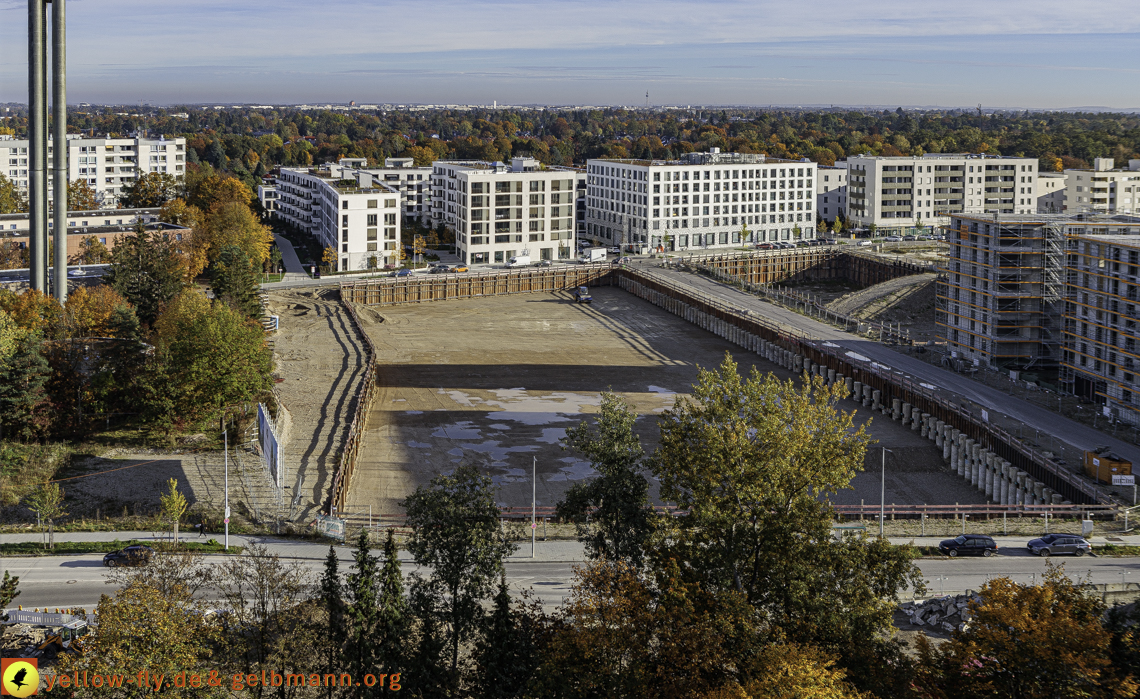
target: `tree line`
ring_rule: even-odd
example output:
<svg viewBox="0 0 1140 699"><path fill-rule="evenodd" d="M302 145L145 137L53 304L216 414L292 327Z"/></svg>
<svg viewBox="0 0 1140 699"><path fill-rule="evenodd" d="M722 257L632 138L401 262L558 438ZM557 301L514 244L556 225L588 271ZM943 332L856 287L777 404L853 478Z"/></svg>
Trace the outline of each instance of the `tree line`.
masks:
<svg viewBox="0 0 1140 699"><path fill-rule="evenodd" d="M835 406L842 394L818 380L798 385L755 372L743 377L728 357L717 370L702 370L692 392L659 418L660 447L647 456L632 428L636 416L619 397L606 393L596 420L569 429L562 445L590 461L599 476L572 489L559 505L560 515L577 521L588 559L575 571L569 597L561 605L544 605L531 594L512 595L503 564L516 547L503 531L491 481L468 463L419 487L404 502L408 532L403 548L421 571L405 577L394 533L388 530L378 552L367 530L357 535L347 572L331 547L320 576L257 545L217 566L186 552L159 555L151 565L115 571L120 590L98 603L99 624L82 657L63 657L59 667L107 674L142 666L167 677L216 670L225 680L212 688L167 686L166 695L229 694L235 687L260 697L365 699L396 690L411 697L592 697L743 699L913 697L917 699L1135 697L1140 645L1134 613L1107 608L1054 567L1034 586L999 578L983 586L968 624L939 646L922 637L912 649L892 635L892 614L903 593L924 594L923 580L905 548L855 534L833 535L827 495L847 486L862 463L869 437ZM662 496L679 504L682 516L662 516L648 506L648 475L660 480ZM353 680L348 686L322 681L345 673ZM142 691L132 687L111 694L133 696Z"/></svg>

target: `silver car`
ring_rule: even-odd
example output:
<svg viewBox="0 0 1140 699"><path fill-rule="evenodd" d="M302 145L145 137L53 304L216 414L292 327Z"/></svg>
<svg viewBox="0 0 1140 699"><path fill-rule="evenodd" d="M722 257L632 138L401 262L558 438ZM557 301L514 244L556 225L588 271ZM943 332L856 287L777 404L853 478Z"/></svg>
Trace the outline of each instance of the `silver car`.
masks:
<svg viewBox="0 0 1140 699"><path fill-rule="evenodd" d="M1079 536L1067 534L1048 534L1040 538L1034 539L1028 542L1027 548L1030 553L1044 557L1055 555L1069 554L1077 556L1083 556L1091 551L1091 546L1086 540Z"/></svg>

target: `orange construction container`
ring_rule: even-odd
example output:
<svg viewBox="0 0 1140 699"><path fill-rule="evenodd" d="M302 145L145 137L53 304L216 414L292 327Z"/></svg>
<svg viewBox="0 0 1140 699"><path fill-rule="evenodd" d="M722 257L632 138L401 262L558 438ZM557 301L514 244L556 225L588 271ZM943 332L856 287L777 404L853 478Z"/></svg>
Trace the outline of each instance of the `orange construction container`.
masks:
<svg viewBox="0 0 1140 699"><path fill-rule="evenodd" d="M1086 475L1102 483L1111 484L1113 475L1132 475L1132 462L1123 459L1118 455L1106 449L1085 452L1084 469Z"/></svg>

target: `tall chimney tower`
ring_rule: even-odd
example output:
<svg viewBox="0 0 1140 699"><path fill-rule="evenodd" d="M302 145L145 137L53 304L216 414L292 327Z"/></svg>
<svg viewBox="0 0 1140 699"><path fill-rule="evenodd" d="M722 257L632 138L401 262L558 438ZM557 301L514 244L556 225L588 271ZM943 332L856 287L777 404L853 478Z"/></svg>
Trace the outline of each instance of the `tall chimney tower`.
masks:
<svg viewBox="0 0 1140 699"><path fill-rule="evenodd" d="M67 168L66 65L65 0L29 0L29 31L28 38L29 60L29 146L30 150L29 221L30 284L32 289L47 293L50 284L55 296L61 303L66 300L67 284ZM48 175L47 52L47 6L52 3L52 26L53 176L54 202L53 229L55 244L54 260L48 260L49 245L48 231L49 208ZM48 278L49 263L54 267L53 279Z"/></svg>

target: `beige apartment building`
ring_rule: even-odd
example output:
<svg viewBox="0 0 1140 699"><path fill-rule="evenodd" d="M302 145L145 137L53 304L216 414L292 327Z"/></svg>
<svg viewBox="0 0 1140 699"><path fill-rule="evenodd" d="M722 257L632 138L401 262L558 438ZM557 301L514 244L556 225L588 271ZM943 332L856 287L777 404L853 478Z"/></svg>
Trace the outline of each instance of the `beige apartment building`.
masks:
<svg viewBox="0 0 1140 699"><path fill-rule="evenodd" d="M847 218L854 226L866 228L874 224L879 232L887 234L914 233L920 226L927 231L936 226L947 226L954 214L999 215L1033 214L1037 211L1036 190L1038 161L1033 158L1019 158L978 154L929 154L921 156L854 156L848 158Z"/></svg>
<svg viewBox="0 0 1140 699"><path fill-rule="evenodd" d="M1140 160L1130 160L1128 169L1114 169L1114 160L1110 158L1096 158L1092 169L1065 169L1066 180L1065 211L1071 214L1089 213L1096 214L1123 214L1130 215L1140 213Z"/></svg>
<svg viewBox="0 0 1140 699"><path fill-rule="evenodd" d="M576 257L576 224L580 171L573 168L543 165L534 158L513 158L511 163L476 161L435 161L432 167L432 213L435 221L443 223L455 231L456 253L467 264L504 264L517 257L529 256L533 261L569 261Z"/></svg>

